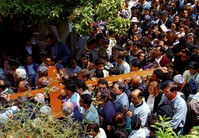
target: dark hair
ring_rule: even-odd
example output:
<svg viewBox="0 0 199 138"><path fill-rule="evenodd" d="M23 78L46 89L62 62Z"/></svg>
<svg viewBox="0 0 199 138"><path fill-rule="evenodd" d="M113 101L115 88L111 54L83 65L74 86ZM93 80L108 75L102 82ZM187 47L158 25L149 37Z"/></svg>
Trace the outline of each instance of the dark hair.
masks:
<svg viewBox="0 0 199 138"><path fill-rule="evenodd" d="M81 94L81 99L82 99L84 104L86 104L90 106L93 100L91 95L89 94L83 94L82 96Z"/></svg>
<svg viewBox="0 0 199 138"><path fill-rule="evenodd" d="M8 87L7 86L4 80L0 80L4 82L0 83L0 89L4 90Z"/></svg>
<svg viewBox="0 0 199 138"><path fill-rule="evenodd" d="M111 67L109 70L109 73L112 75L119 75L120 73L119 69L115 67Z"/></svg>
<svg viewBox="0 0 199 138"><path fill-rule="evenodd" d="M88 69L82 69L80 73L84 79L85 76L88 80L90 77L90 73Z"/></svg>
<svg viewBox="0 0 199 138"><path fill-rule="evenodd" d="M131 128L134 130L138 130L141 126L141 120L138 116L137 114L136 114L132 116L131 119Z"/></svg>
<svg viewBox="0 0 199 138"><path fill-rule="evenodd" d="M118 51L114 54L116 55L117 53L118 57L118 58L122 58L122 60L125 56L124 52L122 51Z"/></svg>
<svg viewBox="0 0 199 138"><path fill-rule="evenodd" d="M123 91L125 90L125 84L122 82L116 82L115 84L116 84L120 87L117 87Z"/></svg>
<svg viewBox="0 0 199 138"><path fill-rule="evenodd" d="M104 79L99 79L97 84L99 85L100 84L104 84L102 85L106 84L108 87L108 82Z"/></svg>
<svg viewBox="0 0 199 138"><path fill-rule="evenodd" d="M87 87L86 88L86 84L84 80L78 78L76 82L76 86L79 88L80 88L84 89L82 90L85 91Z"/></svg>
<svg viewBox="0 0 199 138"><path fill-rule="evenodd" d="M117 112L113 117L113 123L116 125L124 122L126 117L124 113L120 112Z"/></svg>
<svg viewBox="0 0 199 138"><path fill-rule="evenodd" d="M109 98L109 93L108 89L104 89L97 91L101 93L100 96L101 98L99 99L108 100Z"/></svg>
<svg viewBox="0 0 199 138"><path fill-rule="evenodd" d="M70 78L64 81L64 85L66 89L71 91L73 94L76 90L76 85L74 81L72 81L74 80Z"/></svg>
<svg viewBox="0 0 199 138"><path fill-rule="evenodd" d="M87 59L90 59L90 55L88 54L83 54L81 57L81 58L84 57Z"/></svg>
<svg viewBox="0 0 199 138"><path fill-rule="evenodd" d="M96 69L94 73L95 73L97 78L103 78L104 76L103 71L99 69Z"/></svg>
<svg viewBox="0 0 199 138"><path fill-rule="evenodd" d="M125 129L119 128L115 130L115 138L128 138L128 134L129 135L127 131Z"/></svg>
<svg viewBox="0 0 199 138"><path fill-rule="evenodd" d="M109 60L109 58L107 52L103 52L99 53L99 58L101 58L107 61Z"/></svg>
<svg viewBox="0 0 199 138"><path fill-rule="evenodd" d="M199 63L195 61L193 61L189 63L189 68L196 69L196 71L199 67Z"/></svg>
<svg viewBox="0 0 199 138"><path fill-rule="evenodd" d="M71 66L76 64L77 66L77 61L75 59L71 59L69 62L69 67L73 67Z"/></svg>
<svg viewBox="0 0 199 138"><path fill-rule="evenodd" d="M9 59L8 65L9 63L10 66L14 66L19 67L20 63L18 60L13 59Z"/></svg>
<svg viewBox="0 0 199 138"><path fill-rule="evenodd" d="M92 37L87 40L87 44L88 46L96 43L96 41L97 41L95 37Z"/></svg>
<svg viewBox="0 0 199 138"><path fill-rule="evenodd" d="M190 57L191 56L191 52L187 51L189 50L183 49L182 48L181 52L186 54L186 55Z"/></svg>
<svg viewBox="0 0 199 138"><path fill-rule="evenodd" d="M166 87L170 88L170 91L173 92L181 90L179 89L181 88L179 83L175 82L169 82L166 86L165 88L168 88Z"/></svg>
<svg viewBox="0 0 199 138"><path fill-rule="evenodd" d="M158 34L158 39L163 39L165 37L165 33L161 32L162 33Z"/></svg>
<svg viewBox="0 0 199 138"><path fill-rule="evenodd" d="M55 62L56 63L58 59L56 58L58 57L54 56L49 55L46 57L51 59L51 62Z"/></svg>
<svg viewBox="0 0 199 138"><path fill-rule="evenodd" d="M103 33L99 33L96 35L96 39L97 41L104 38L104 34Z"/></svg>
<svg viewBox="0 0 199 138"><path fill-rule="evenodd" d="M163 54L165 53L165 51L163 47L159 46L156 47L161 49L158 50Z"/></svg>
<svg viewBox="0 0 199 138"><path fill-rule="evenodd" d="M163 79L164 74L162 70L160 69L155 69L153 72L153 74L155 74L157 78L162 79Z"/></svg>
<svg viewBox="0 0 199 138"><path fill-rule="evenodd" d="M95 62L96 67L98 65L104 64L104 60L102 58L98 58Z"/></svg>
<svg viewBox="0 0 199 138"><path fill-rule="evenodd" d="M92 124L88 124L87 127L87 132L93 132L98 133L99 131L99 125L96 123Z"/></svg>
<svg viewBox="0 0 199 138"><path fill-rule="evenodd" d="M152 126L153 124L154 126L157 121L158 123L158 117L154 115L150 115L147 121L147 127L150 131L155 132L157 129Z"/></svg>
<svg viewBox="0 0 199 138"><path fill-rule="evenodd" d="M142 62L138 59L136 58L131 61L131 66L138 67L140 69L142 66Z"/></svg>

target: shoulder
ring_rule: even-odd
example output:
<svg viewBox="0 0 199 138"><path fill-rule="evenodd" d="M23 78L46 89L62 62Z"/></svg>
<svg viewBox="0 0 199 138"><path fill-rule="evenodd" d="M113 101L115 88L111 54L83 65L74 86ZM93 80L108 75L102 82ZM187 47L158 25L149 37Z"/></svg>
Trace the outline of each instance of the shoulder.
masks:
<svg viewBox="0 0 199 138"><path fill-rule="evenodd" d="M174 101L174 109L175 107L178 108L182 108L187 107L185 100L181 97L179 93L178 94L175 100Z"/></svg>

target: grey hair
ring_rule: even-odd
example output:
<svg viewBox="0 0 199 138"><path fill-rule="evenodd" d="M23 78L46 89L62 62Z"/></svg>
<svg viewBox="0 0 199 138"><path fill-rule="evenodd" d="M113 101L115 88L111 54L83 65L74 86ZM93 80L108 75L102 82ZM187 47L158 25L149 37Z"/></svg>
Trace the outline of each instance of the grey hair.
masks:
<svg viewBox="0 0 199 138"><path fill-rule="evenodd" d="M41 93L37 93L34 98L34 101L38 103L45 104L44 95Z"/></svg>

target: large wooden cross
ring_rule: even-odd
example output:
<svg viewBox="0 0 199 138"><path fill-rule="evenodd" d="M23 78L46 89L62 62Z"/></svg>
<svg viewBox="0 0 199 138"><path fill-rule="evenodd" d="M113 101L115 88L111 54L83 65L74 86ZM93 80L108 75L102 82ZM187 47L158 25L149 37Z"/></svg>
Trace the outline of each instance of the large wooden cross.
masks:
<svg viewBox="0 0 199 138"><path fill-rule="evenodd" d="M61 92L63 89L63 85L59 84L59 82L57 78L57 71L55 66L50 66L48 70L48 75L50 79L50 87L48 88L44 88L40 89L32 90L29 91L16 93L11 95L11 99L15 100L20 96L32 97L36 95L38 93L45 93L46 90L49 90L50 96L50 103L52 111L56 118L59 118L64 116L61 110L62 103L61 98ZM123 80L128 79L130 79L134 77L135 75L140 76L146 75L149 76L153 73L154 69L152 68L153 69L143 71L131 72L127 74L123 74L109 77L103 78L106 79L108 81L113 81L111 82L117 81L121 79ZM89 84L96 85L97 85L98 79L94 80L90 80L86 81L86 85L88 86ZM167 72L166 69L162 68L163 72Z"/></svg>
<svg viewBox="0 0 199 138"><path fill-rule="evenodd" d="M61 98L61 92L63 89L63 85L60 85L58 80L57 77L57 70L55 66L51 66L49 67L48 68L48 76L50 80L50 84L49 87L44 88L40 89L32 90L24 92L19 92L11 95L11 99L15 100L20 96L32 97L36 95L38 93L46 93L46 91L49 91L50 104L52 112L55 116L57 118L63 117L63 113L61 111L61 107L62 103Z"/></svg>
<svg viewBox="0 0 199 138"><path fill-rule="evenodd" d="M104 79L108 81L109 83L109 81L113 82L123 80L123 81L129 79L131 79L135 76L139 76L141 77L145 75L146 76L150 77L155 69L154 68L150 68L152 69L141 71L131 72L126 74L122 74L109 77L105 77ZM96 85L97 85L97 83L99 79L94 79L86 81L86 85L88 86L89 84ZM160 69L165 73L167 73L167 69L163 67L159 67L159 69Z"/></svg>

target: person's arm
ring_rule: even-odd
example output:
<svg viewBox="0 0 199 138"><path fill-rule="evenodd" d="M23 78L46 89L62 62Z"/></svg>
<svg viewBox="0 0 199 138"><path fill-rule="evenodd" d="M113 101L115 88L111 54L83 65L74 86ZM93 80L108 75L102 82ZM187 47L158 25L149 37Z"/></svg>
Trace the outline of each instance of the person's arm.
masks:
<svg viewBox="0 0 199 138"><path fill-rule="evenodd" d="M186 123L181 121L185 120L187 113L187 106L185 102L178 102L175 109L174 110L174 115L171 121L169 122L172 124L172 128L175 129L178 127L179 127L180 123Z"/></svg>

